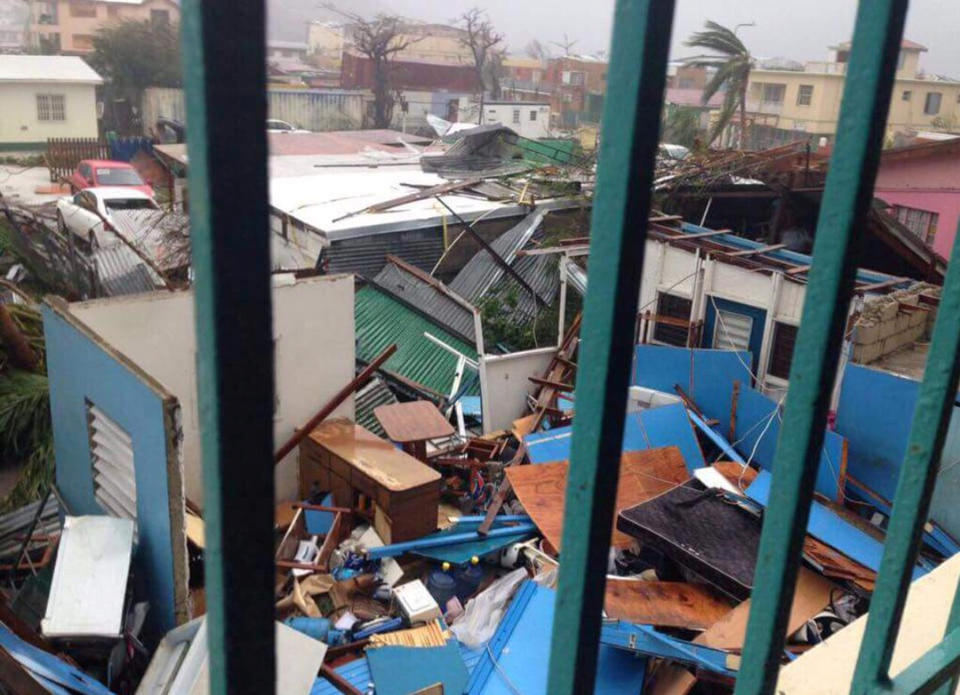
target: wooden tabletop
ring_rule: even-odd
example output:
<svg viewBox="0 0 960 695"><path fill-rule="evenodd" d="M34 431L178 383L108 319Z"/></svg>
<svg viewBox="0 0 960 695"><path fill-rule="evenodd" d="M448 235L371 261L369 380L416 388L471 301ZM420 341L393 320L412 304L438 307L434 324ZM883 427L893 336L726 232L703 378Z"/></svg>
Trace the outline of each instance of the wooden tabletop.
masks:
<svg viewBox="0 0 960 695"><path fill-rule="evenodd" d="M393 444L378 437L364 428L345 419L333 419L321 423L308 437L323 446L344 461L356 471L364 474L385 488L392 491L403 491L440 480L440 474L411 456L397 449Z"/></svg>
<svg viewBox="0 0 960 695"><path fill-rule="evenodd" d="M402 444L448 437L454 434L454 429L432 402L420 400L411 402L383 405L374 409L374 414L391 440Z"/></svg>

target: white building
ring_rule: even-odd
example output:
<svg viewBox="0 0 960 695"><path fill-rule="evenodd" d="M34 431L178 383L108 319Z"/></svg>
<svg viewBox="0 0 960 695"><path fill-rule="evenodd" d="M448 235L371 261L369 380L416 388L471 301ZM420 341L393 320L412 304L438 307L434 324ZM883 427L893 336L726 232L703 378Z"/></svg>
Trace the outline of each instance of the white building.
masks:
<svg viewBox="0 0 960 695"><path fill-rule="evenodd" d="M29 4L21 0L0 0L0 52L7 52L18 53L24 47L29 16Z"/></svg>
<svg viewBox="0 0 960 695"><path fill-rule="evenodd" d="M483 106L484 112L484 124L500 123L509 127L523 137L534 139L550 137L550 103L534 102L485 102Z"/></svg>
<svg viewBox="0 0 960 695"><path fill-rule="evenodd" d="M79 57L62 56L0 55L0 102L3 106L0 118L0 149L31 149L43 147L48 138L94 138L98 136L96 87L104 82L102 78Z"/></svg>

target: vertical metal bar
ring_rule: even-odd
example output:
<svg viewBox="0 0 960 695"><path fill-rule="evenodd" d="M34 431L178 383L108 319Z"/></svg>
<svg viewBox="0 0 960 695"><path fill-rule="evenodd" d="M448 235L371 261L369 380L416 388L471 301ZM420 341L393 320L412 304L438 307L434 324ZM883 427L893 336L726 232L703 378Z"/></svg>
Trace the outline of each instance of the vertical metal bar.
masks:
<svg viewBox="0 0 960 695"><path fill-rule="evenodd" d="M908 445L900 475L884 546L884 552L855 672L852 693L867 693L875 684L889 683L889 667L913 570L919 550L921 537L928 513L938 470L937 466L949 425L960 374L960 244L955 244L953 249L926 365L915 408Z"/></svg>
<svg viewBox="0 0 960 695"><path fill-rule="evenodd" d="M578 414L575 419L564 521L563 551L552 640L548 693L559 695L593 692L607 557L618 473L627 391L633 352L633 326L636 315L667 64L674 0L618 0L615 10L609 81L615 88L608 92L602 127L603 134L590 240L591 278L584 306L583 337L577 377Z"/></svg>
<svg viewBox="0 0 960 695"><path fill-rule="evenodd" d="M814 254L797 342L790 372L790 384L774 466L775 473L760 542L743 662L736 686L737 695L772 693L777 675L789 608L793 600L801 545L809 515L815 473L859 255L859 246L871 200L908 0L873 0L859 4L851 57L848 67L837 131L839 135L827 179L815 237Z"/></svg>
<svg viewBox="0 0 960 695"><path fill-rule="evenodd" d="M197 347L197 376L204 482L206 537L206 583L210 687L212 695L274 693L275 676L272 544L273 500L273 408L274 396L268 216L265 69L265 8L263 0L237 3L230 0L185 0L182 9L182 48L188 122L189 173Z"/></svg>

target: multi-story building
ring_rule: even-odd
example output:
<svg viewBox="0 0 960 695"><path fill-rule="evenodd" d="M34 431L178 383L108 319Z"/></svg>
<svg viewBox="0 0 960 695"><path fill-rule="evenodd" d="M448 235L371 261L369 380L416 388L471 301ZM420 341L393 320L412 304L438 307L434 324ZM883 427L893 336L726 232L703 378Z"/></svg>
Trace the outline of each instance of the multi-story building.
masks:
<svg viewBox="0 0 960 695"><path fill-rule="evenodd" d="M29 14L28 4L21 0L0 0L0 53L13 53L20 52L25 45Z"/></svg>
<svg viewBox="0 0 960 695"><path fill-rule="evenodd" d="M502 62L502 72L500 80L500 98L509 101L542 101L549 100L549 96L552 90L546 79L547 66L543 61L534 58L515 56L507 56Z"/></svg>
<svg viewBox="0 0 960 695"><path fill-rule="evenodd" d="M776 69L756 68L751 73L747 95L748 131L752 147L762 147L810 136L815 143L825 138L828 143L835 138L850 49L849 42L831 48L834 60L827 62L808 62L800 69ZM960 125L960 82L943 76L925 73L919 66L920 54L928 49L910 40L903 40L887 124L888 137L899 131L914 129L951 129Z"/></svg>
<svg viewBox="0 0 960 695"><path fill-rule="evenodd" d="M566 56L561 58L551 59L548 64L546 79L552 90L551 97L552 116L557 126L566 128L575 127L584 122L598 123L602 112L603 99L606 92L608 63L601 58L593 56Z"/></svg>
<svg viewBox="0 0 960 695"><path fill-rule="evenodd" d="M404 25L396 40L397 44L407 44L405 48L393 54L390 59L400 62L417 62L450 65L473 65L473 54L464 42L465 32L459 28L447 25L411 22ZM326 67L339 67L343 55L354 47L354 33L357 27L353 24L315 21L308 23L307 32L308 55L316 62Z"/></svg>
<svg viewBox="0 0 960 695"><path fill-rule="evenodd" d="M94 35L102 28L112 23L129 20L163 23L179 23L180 5L174 0L35 0L30 3L32 14L28 41L33 47L46 51L72 55L84 55L92 52Z"/></svg>

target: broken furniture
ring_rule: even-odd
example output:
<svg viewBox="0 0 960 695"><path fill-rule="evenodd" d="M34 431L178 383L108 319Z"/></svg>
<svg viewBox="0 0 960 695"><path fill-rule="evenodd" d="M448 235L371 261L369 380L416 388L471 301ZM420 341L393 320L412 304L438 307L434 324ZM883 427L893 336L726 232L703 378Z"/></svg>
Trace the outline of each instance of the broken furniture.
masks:
<svg viewBox="0 0 960 695"><path fill-rule="evenodd" d="M134 521L107 516L72 517L65 518L45 616L41 624L43 634L48 637L86 637L119 638L122 633L127 585L133 547Z"/></svg>
<svg viewBox="0 0 960 695"><path fill-rule="evenodd" d="M374 409L374 413L390 440L402 445L405 452L423 462L427 462L427 452L426 445L428 441L451 437L456 432L432 402L420 400L411 402L383 405Z"/></svg>
<svg viewBox="0 0 960 695"><path fill-rule="evenodd" d="M295 513L276 551L275 562L278 569L285 570L295 569L310 572L328 572L331 554L338 544L350 535L353 527L353 515L349 509L294 503ZM324 534L311 534L307 527L307 511L322 512L331 519ZM309 543L314 535L323 535L315 557L309 563L297 560L298 549L301 543Z"/></svg>
<svg viewBox="0 0 960 695"><path fill-rule="evenodd" d="M644 545L652 547L679 564L692 570L735 600L747 600L752 589L761 525L759 517L732 503L715 490L698 490L691 482L672 489L646 502L619 512L616 529L636 538Z"/></svg>
<svg viewBox="0 0 960 695"><path fill-rule="evenodd" d="M324 422L302 441L300 447L300 496L305 499L320 491L331 491L336 506L370 513L379 536L388 544L416 539L436 530L441 477L436 471L347 419L337 419Z"/></svg>

